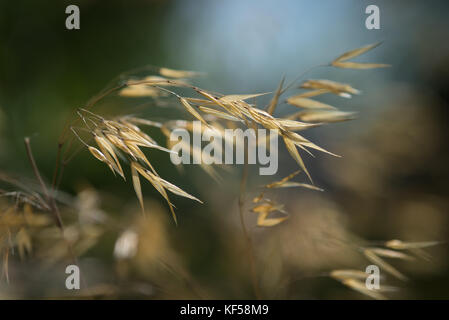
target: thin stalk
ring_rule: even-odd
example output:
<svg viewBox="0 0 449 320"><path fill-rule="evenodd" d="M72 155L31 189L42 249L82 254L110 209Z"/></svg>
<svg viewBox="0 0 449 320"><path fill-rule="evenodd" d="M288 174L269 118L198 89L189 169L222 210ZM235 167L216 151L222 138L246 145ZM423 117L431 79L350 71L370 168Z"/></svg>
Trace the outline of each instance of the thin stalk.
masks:
<svg viewBox="0 0 449 320"><path fill-rule="evenodd" d="M78 260L75 255L72 246L69 241L65 238L64 231L64 227L61 215L55 199L49 192L45 183L42 177L38 168L32 152L30 141L29 137L25 137L24 142L25 142L26 152L34 173L41 187L45 197L48 202L48 206L50 207L51 211L54 215L57 225L61 232L63 238L67 245L68 251L71 258L74 264L79 266ZM81 280L86 288L87 288L84 277L81 277Z"/></svg>
<svg viewBox="0 0 449 320"><path fill-rule="evenodd" d="M252 284L254 293L257 299L260 300L261 298L260 290L259 286L256 266L255 262L255 258L254 249L251 237L246 226L244 215L244 209L246 188L248 177L248 170L249 170L247 158L247 154L245 151L245 158L241 181L240 186L240 194L238 204L239 210L239 214L240 222L246 243L249 260L251 271Z"/></svg>

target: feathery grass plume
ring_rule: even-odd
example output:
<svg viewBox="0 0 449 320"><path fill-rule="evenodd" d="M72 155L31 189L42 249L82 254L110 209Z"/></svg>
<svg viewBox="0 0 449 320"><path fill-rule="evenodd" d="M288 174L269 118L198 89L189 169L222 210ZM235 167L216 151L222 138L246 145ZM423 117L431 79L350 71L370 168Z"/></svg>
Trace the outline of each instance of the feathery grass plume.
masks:
<svg viewBox="0 0 449 320"><path fill-rule="evenodd" d="M159 124L132 117L123 117L113 120L108 120L98 115L86 110L81 109L79 114L88 128L82 128L88 131L93 136L96 143L100 150L94 147L89 145L79 136L74 128L71 129L84 145L85 145L95 158L107 164L113 173L117 173L124 179L126 179L117 155L119 153L127 159L130 166L133 186L143 213L144 209L143 198L139 175L143 177L152 184L155 189L164 197L168 204L174 220L177 221L173 206L169 199L166 190L179 196L186 197L201 202L201 201L174 185L159 177L157 173L146 156L140 148L151 148L170 153L173 151L159 145L155 140L141 130L135 123L145 124L159 127Z"/></svg>
<svg viewBox="0 0 449 320"><path fill-rule="evenodd" d="M390 240L385 243L385 247L397 250L404 250L419 249L426 248L438 245L443 243L444 242L436 241L415 242L405 242L400 240L394 239L396 240Z"/></svg>

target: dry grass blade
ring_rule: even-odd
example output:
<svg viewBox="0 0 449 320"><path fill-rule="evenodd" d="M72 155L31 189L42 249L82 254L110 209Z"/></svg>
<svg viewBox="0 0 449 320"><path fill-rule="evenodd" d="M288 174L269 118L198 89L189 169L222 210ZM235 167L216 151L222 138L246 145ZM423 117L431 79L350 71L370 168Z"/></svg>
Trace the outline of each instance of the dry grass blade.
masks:
<svg viewBox="0 0 449 320"><path fill-rule="evenodd" d="M294 97L289 97L286 102L297 107L299 107L309 109L330 109L335 110L336 108L330 105L307 98L304 98L300 96L292 96Z"/></svg>

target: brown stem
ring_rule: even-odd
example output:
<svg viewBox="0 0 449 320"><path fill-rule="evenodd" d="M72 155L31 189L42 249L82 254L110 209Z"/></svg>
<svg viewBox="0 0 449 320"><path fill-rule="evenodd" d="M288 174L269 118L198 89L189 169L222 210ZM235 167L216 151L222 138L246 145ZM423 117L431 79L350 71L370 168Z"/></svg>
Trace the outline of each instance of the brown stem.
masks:
<svg viewBox="0 0 449 320"><path fill-rule="evenodd" d="M63 145L63 143L58 143L58 149L57 153L55 166L53 174L52 183L52 189L51 187L52 192L55 192L56 185L59 168L61 157L61 153Z"/></svg>
<svg viewBox="0 0 449 320"><path fill-rule="evenodd" d="M245 199L246 187L248 176L248 166L247 155L245 152L245 159L240 186L240 193L238 205L239 209L239 213L240 221L244 236L246 242L251 271L251 275L253 290L256 297L259 301L261 298L260 291L255 261L254 249L251 237L246 226L244 218L244 209Z"/></svg>
<svg viewBox="0 0 449 320"><path fill-rule="evenodd" d="M51 207L52 211L55 216L56 222L59 228L63 231L63 226L62 219L53 197L49 193L46 185L41 176L33 155L30 143L29 137L25 137L24 142L25 142L26 152L35 175L38 181L41 186L42 190L47 201L48 206Z"/></svg>
<svg viewBox="0 0 449 320"><path fill-rule="evenodd" d="M32 153L29 136L24 138L24 139L27 155L35 175L39 183L40 184L47 201L51 200L50 199L50 196L48 192L48 190L41 176Z"/></svg>
<svg viewBox="0 0 449 320"><path fill-rule="evenodd" d="M71 244L65 237L64 232L64 227L60 212L55 199L48 191L47 187L41 175L34 158L32 151L29 137L25 137L24 141L28 158L30 162L35 175L42 189L52 213L53 213L56 221L56 223L61 232L63 238L67 245L69 254L72 260L75 265L79 265L78 260L76 257ZM84 277L81 278L83 285L87 288Z"/></svg>

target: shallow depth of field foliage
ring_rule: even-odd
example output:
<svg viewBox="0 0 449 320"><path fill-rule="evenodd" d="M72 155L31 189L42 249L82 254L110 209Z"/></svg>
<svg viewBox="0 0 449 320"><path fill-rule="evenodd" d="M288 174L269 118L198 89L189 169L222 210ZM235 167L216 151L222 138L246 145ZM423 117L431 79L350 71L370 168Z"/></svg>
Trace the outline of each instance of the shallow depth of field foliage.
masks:
<svg viewBox="0 0 449 320"><path fill-rule="evenodd" d="M314 1L231 1L225 3L204 1L112 1L107 6L99 1L80 1L81 30L69 31L64 28L65 8L70 3L38 4L31 1L1 2L0 11L0 298L175 299L344 299L448 298L448 164L449 152L447 145L449 65L447 39L447 4L442 1L426 8L419 1L377 1L382 13L382 30L368 31L363 26L363 5L356 1L324 1L318 6ZM258 165L173 165L170 160L170 133L179 127L192 131L193 120L221 132L227 128L261 128L278 130L279 170L274 176L260 176ZM66 265L77 264L81 271L81 290L65 289ZM374 264L381 269L381 288L375 291L365 288L366 266ZM421 15L419 24L410 12ZM410 9L405 14L400 3ZM200 152L192 148L193 158Z"/></svg>

